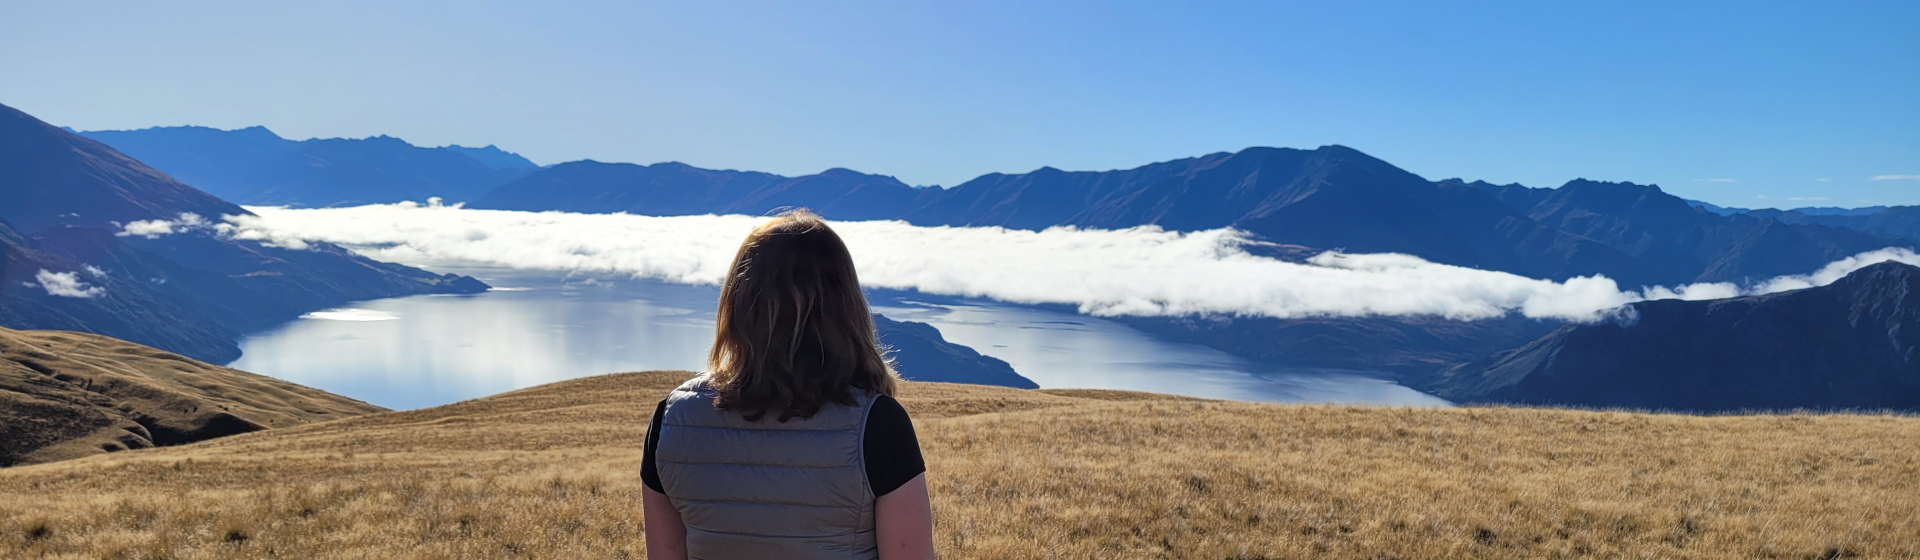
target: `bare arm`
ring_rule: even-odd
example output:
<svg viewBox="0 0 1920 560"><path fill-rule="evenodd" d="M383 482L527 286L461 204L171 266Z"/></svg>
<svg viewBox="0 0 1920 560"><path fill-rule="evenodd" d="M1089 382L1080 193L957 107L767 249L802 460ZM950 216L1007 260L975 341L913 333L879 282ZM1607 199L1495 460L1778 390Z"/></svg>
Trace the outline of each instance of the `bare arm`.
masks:
<svg viewBox="0 0 1920 560"><path fill-rule="evenodd" d="M686 533L684 523L668 497L647 487L643 487L643 509L646 547L648 560L684 560L688 558L686 548ZM922 486L922 496L924 496L924 486Z"/></svg>
<svg viewBox="0 0 1920 560"><path fill-rule="evenodd" d="M933 548L932 519L929 495L924 473L896 489L877 499L875 509L880 560L933 560L935 556ZM651 543L651 524L649 524L649 543Z"/></svg>

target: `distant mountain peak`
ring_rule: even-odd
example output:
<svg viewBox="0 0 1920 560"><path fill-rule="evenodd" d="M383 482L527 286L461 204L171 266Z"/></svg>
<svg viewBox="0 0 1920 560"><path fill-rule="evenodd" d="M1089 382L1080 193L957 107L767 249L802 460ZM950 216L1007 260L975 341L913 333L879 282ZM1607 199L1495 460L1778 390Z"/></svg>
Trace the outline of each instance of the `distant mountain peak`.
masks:
<svg viewBox="0 0 1920 560"><path fill-rule="evenodd" d="M537 164L516 153L503 150L492 144L477 148L456 145L447 145L443 149L458 152L495 169L506 170L532 170L540 168Z"/></svg>
<svg viewBox="0 0 1920 560"><path fill-rule="evenodd" d="M833 167L819 173L817 175L838 177L857 176L862 177L877 176L842 167Z"/></svg>
<svg viewBox="0 0 1920 560"><path fill-rule="evenodd" d="M1582 178L1569 181L1549 197L1593 211L1615 213L1638 207L1658 208L1662 210L1685 214L1692 213L1694 208L1684 200L1666 193L1656 185L1625 182L1594 181Z"/></svg>
<svg viewBox="0 0 1920 560"><path fill-rule="evenodd" d="M372 144L381 144L410 147L418 147L402 139L384 134L363 138L362 141ZM341 138L328 140L345 140L350 141L353 139L347 138Z"/></svg>
<svg viewBox="0 0 1920 560"><path fill-rule="evenodd" d="M1649 184L1641 184L1623 181L1619 182L1595 180L1583 178L1577 178L1564 184L1562 188L1596 190L1607 190L1631 192L1645 192L1649 191L1665 193L1658 185Z"/></svg>
<svg viewBox="0 0 1920 560"><path fill-rule="evenodd" d="M1317 147L1314 151L1320 153L1364 157L1370 159L1376 159L1371 156L1359 150L1340 144L1328 144Z"/></svg>

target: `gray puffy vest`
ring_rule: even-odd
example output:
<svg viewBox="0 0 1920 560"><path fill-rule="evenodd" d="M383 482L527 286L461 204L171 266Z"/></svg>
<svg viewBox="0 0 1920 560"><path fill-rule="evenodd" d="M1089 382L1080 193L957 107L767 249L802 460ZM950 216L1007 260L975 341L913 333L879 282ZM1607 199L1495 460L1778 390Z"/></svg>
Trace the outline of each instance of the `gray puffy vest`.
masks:
<svg viewBox="0 0 1920 560"><path fill-rule="evenodd" d="M760 559L876 559L874 496L866 476L863 452L863 432L874 395L858 390L856 406L829 404L811 418L780 421L770 415L752 423L736 413L713 408L714 393L703 374L675 389L668 397L658 438L655 462L663 488L686 524L688 556L701 560Z"/></svg>

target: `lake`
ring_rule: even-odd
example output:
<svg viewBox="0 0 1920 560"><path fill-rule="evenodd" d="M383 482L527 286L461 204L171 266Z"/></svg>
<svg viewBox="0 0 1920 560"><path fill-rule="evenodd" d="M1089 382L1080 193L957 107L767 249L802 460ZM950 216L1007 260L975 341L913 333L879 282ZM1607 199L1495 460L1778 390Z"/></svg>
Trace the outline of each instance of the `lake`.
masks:
<svg viewBox="0 0 1920 560"><path fill-rule="evenodd" d="M605 373L657 369L701 370L711 342L717 287L680 285L625 277L506 269L438 267L434 270L474 276L497 288L484 294L419 296L360 302L344 308L313 313L275 329L241 339L242 358L228 365L397 409L434 406L561 380ZM1237 400L1439 406L1448 402L1366 373L1290 368L1234 356L1204 346L1160 340L1116 322L1065 311L971 299L935 297L909 292L876 291L870 297L875 311L894 319L932 324L949 340L1003 360L1043 387L1127 389Z"/></svg>

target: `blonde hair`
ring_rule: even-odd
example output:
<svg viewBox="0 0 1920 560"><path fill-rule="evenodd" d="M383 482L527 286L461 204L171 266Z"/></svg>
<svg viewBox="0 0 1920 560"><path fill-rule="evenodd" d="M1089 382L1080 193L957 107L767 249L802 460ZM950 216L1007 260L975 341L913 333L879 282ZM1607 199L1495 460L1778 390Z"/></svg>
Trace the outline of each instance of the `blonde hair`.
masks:
<svg viewBox="0 0 1920 560"><path fill-rule="evenodd" d="M811 417L829 402L853 406L855 388L892 396L898 378L878 345L873 322L849 252L842 240L820 217L802 208L780 214L776 219L755 229L741 245L722 287L716 318L716 336L708 358L710 382L717 392L715 407L739 412L752 422L772 413L779 421Z"/></svg>

